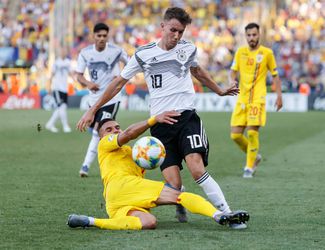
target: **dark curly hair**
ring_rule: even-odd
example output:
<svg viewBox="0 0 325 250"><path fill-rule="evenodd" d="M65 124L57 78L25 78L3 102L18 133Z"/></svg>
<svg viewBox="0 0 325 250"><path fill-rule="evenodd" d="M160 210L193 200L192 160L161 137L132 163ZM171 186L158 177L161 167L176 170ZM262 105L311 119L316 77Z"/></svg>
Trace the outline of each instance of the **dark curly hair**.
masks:
<svg viewBox="0 0 325 250"><path fill-rule="evenodd" d="M256 23L250 23L245 27L245 31L247 31L249 29L257 28L258 32L259 30L259 25Z"/></svg>
<svg viewBox="0 0 325 250"><path fill-rule="evenodd" d="M178 7L170 7L172 8L168 8L165 13L163 19L166 21L168 21L172 19L177 19L181 24L186 26L192 22L192 20L188 13L183 9Z"/></svg>

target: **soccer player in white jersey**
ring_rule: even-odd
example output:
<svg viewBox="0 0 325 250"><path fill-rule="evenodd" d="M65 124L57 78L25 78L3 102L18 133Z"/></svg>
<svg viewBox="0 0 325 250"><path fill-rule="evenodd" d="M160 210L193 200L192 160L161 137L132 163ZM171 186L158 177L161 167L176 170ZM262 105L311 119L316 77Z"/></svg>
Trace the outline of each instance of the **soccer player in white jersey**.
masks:
<svg viewBox="0 0 325 250"><path fill-rule="evenodd" d="M64 132L67 133L71 132L71 129L68 123L67 112L67 101L68 97L67 92L68 88L67 83L68 85L68 76L71 75L72 77L71 66L71 60L67 57L67 53L65 49L62 49L58 58L54 62L52 67L51 82L52 93L56 103L56 107L52 115L48 121L45 126L51 132L56 133L59 131L55 126L56 121L60 118Z"/></svg>
<svg viewBox="0 0 325 250"><path fill-rule="evenodd" d="M81 50L78 59L77 67L76 71L77 75L77 79L82 85L87 87L89 91L89 107L91 107L102 95L108 85L120 72L120 67L119 62L127 63L128 57L125 51L121 48L108 42L109 27L103 23L97 23L94 27L93 31L95 36L93 36L95 43ZM117 95L109 101L104 103L100 108L96 110L94 122L90 126L92 129L92 137L89 144L85 158L79 173L81 177L87 177L90 166L97 155L97 147L99 142L99 138L97 129L97 125L99 121L105 118L115 118L119 108L120 99L119 95ZM83 76L87 67L90 77L90 81Z"/></svg>
<svg viewBox="0 0 325 250"><path fill-rule="evenodd" d="M206 86L218 95L236 95L239 91L235 85L225 90L221 89L213 80L207 71L199 66L196 58L197 50L194 44L181 39L187 25L191 23L191 17L181 8L174 7L167 9L161 24L162 36L160 41L151 43L138 49L129 62L124 68L119 77L115 78L105 91L103 95L84 115L77 124L78 129L82 131L93 121L95 112L100 108L102 104L112 99L117 92L124 86L129 79L139 72L144 73L150 96L150 112L153 117L158 114L168 110L175 110L182 113L177 118L178 122L172 125L162 124L157 124L151 127L152 136L159 138L165 146L167 154L161 169L166 182L175 189L180 190L182 186L180 171L182 167L182 160L184 159L196 183L200 185L211 202L225 214L232 213L220 187L204 168L208 163L208 139L201 120L195 111L194 100L195 94L191 74ZM179 206L177 216L180 222L188 220L178 215L185 215L184 211ZM246 228L246 224L234 225L233 228L238 229Z"/></svg>

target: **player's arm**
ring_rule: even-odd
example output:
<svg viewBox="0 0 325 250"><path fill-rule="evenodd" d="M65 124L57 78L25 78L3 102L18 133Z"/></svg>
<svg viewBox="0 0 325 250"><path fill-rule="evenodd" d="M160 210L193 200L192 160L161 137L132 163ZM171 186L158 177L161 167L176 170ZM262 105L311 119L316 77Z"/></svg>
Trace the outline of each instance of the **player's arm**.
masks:
<svg viewBox="0 0 325 250"><path fill-rule="evenodd" d="M69 65L69 70L68 74L72 79L75 83L76 82L78 81L77 78L77 74L76 76L77 72L72 68L71 62L70 60Z"/></svg>
<svg viewBox="0 0 325 250"><path fill-rule="evenodd" d="M103 94L97 101L81 118L77 124L77 128L81 131L85 131L88 126L93 122L95 114L100 107L101 107L110 100L118 93L119 93L128 80L120 76L119 76L115 78L114 78L112 82L108 85Z"/></svg>
<svg viewBox="0 0 325 250"><path fill-rule="evenodd" d="M196 66L198 67L191 67L190 69L193 76L204 85L217 94L221 96L229 95L234 96L232 95L237 95L239 91L236 85L233 85L226 89L223 89L218 86L214 81L208 72L204 69L198 65Z"/></svg>
<svg viewBox="0 0 325 250"><path fill-rule="evenodd" d="M50 94L52 94L52 90L53 80L55 72L53 71L52 71L49 79L51 87L50 85L48 92Z"/></svg>
<svg viewBox="0 0 325 250"><path fill-rule="evenodd" d="M55 72L53 71L52 70L50 77L50 79L49 79L51 83L52 83L54 76Z"/></svg>
<svg viewBox="0 0 325 250"><path fill-rule="evenodd" d="M123 63L124 65L125 66L128 62L130 59L130 58L124 49L122 49L120 59L119 61Z"/></svg>
<svg viewBox="0 0 325 250"><path fill-rule="evenodd" d="M232 69L231 69L229 73L229 82L230 86L236 85L237 86L238 86L237 73L237 71L236 71Z"/></svg>
<svg viewBox="0 0 325 250"><path fill-rule="evenodd" d="M142 68L137 61L134 55L130 60L124 68L121 73L120 76L118 76L109 84L105 90L105 91L98 101L87 111L79 121L77 125L77 128L81 131L85 131L86 127L92 123L94 119L94 116L98 109L104 104L113 98L117 93L121 91L121 90L128 80L132 78L135 74L142 71Z"/></svg>
<svg viewBox="0 0 325 250"><path fill-rule="evenodd" d="M55 73L56 73L56 61L55 61L52 66L51 71L50 77L49 79L51 86L52 86ZM52 87L49 88L49 92L51 95L52 91Z"/></svg>
<svg viewBox="0 0 325 250"><path fill-rule="evenodd" d="M180 115L180 113L175 111L166 111L156 116L152 116L147 120L143 121L133 124L130 126L125 130L119 134L117 140L119 145L121 146L127 143L131 140L135 139L142 134L149 128L157 123L161 123L172 124L176 123L178 121L174 118Z"/></svg>
<svg viewBox="0 0 325 250"><path fill-rule="evenodd" d="M275 85L276 89L277 97L275 105L276 105L276 111L278 111L282 108L283 104L282 99L282 90L281 81L278 75L277 67L275 58L273 52L272 52L268 54L267 63L268 70L271 72L273 78L272 83L273 84Z"/></svg>
<svg viewBox="0 0 325 250"><path fill-rule="evenodd" d="M83 86L88 88L88 89L92 91L96 91L100 89L99 88L98 84L92 82L87 80L84 76L84 74L79 72L76 72L76 78L79 83Z"/></svg>
<svg viewBox="0 0 325 250"><path fill-rule="evenodd" d="M85 56L84 57L83 52L82 50L78 56L77 62L77 66L75 72L77 81L83 86L88 88L88 89L92 91L96 91L99 90L99 86L97 84L87 80L84 76L85 69L87 68L87 60Z"/></svg>
<svg viewBox="0 0 325 250"><path fill-rule="evenodd" d="M71 71L70 73L69 71L69 75L73 81L73 83L77 82L78 80L77 81L77 76L75 71Z"/></svg>
<svg viewBox="0 0 325 250"><path fill-rule="evenodd" d="M282 84L280 79L278 75L274 75L276 76L273 76L273 80L272 84L274 84L276 88L277 97L275 105L276 105L276 111L278 111L282 108L283 104L282 97Z"/></svg>
<svg viewBox="0 0 325 250"><path fill-rule="evenodd" d="M91 111L95 114L99 108L112 99L115 95L119 93L128 80L129 79L125 79L121 76L118 76L114 78L110 84L109 83L103 94L98 100L90 109L90 111Z"/></svg>
<svg viewBox="0 0 325 250"><path fill-rule="evenodd" d="M240 54L239 50L237 50L234 57L229 74L228 79L230 86L236 85L238 88L238 80L239 64L240 58L239 54Z"/></svg>

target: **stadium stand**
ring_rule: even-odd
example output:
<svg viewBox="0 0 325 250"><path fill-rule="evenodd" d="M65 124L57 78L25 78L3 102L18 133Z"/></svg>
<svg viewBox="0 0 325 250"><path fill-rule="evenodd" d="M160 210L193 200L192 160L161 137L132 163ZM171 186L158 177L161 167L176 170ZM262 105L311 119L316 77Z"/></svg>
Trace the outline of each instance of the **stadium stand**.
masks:
<svg viewBox="0 0 325 250"><path fill-rule="evenodd" d="M209 1L205 0L177 1L167 1L151 0L141 1L119 0L78 0L72 1L71 12L68 17L61 18L61 10L55 10L53 1L30 0L16 1L3 0L0 4L0 67L27 67L32 72L46 72L51 54L56 52L51 47L49 30L51 11L57 19L72 18L73 28L62 34L59 44L63 44L69 48L73 59L80 49L91 43L91 28L98 21L106 22L111 28L111 41L124 47L129 54L133 53L135 48L160 37L159 30L155 29L165 8L171 5L175 5L186 8L193 18L193 22L183 37L196 42L200 63L213 73L214 79L221 84L227 84L227 71L230 67L235 49L240 45L244 44L243 33L243 25L251 20L261 23L263 35L263 43L273 48L278 64L280 75L283 82L283 90L289 92L298 92L301 84L308 84L310 88L310 93L323 92L325 81L325 3L320 0L307 1L301 0L271 1L251 1L239 0L233 1L223 0ZM40 89L47 87L47 75L43 76L34 76ZM207 91L200 86L197 86L197 91ZM1 82L7 79L2 77ZM274 86L270 86L271 92ZM54 46L59 45L57 41Z"/></svg>

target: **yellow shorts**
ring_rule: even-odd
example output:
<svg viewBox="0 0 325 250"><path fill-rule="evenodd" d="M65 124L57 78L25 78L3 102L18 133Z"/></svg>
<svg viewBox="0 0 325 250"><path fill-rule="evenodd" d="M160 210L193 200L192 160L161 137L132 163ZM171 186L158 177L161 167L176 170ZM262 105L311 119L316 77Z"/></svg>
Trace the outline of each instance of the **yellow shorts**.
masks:
<svg viewBox="0 0 325 250"><path fill-rule="evenodd" d="M145 212L149 213L150 208L156 207L155 201L159 198L161 192L165 184L161 182L145 179L135 176L125 176L120 179L114 180L108 183L106 190L106 210L110 218L117 217L127 216L128 212L132 210L136 210Z"/></svg>
<svg viewBox="0 0 325 250"><path fill-rule="evenodd" d="M266 115L265 104L263 103L258 103L246 104L237 102L231 118L231 126L265 126L266 122Z"/></svg>

